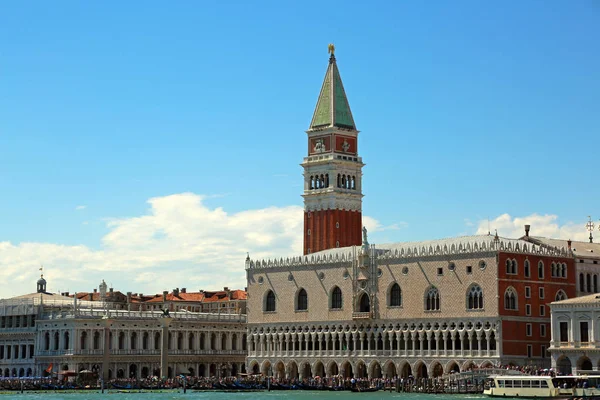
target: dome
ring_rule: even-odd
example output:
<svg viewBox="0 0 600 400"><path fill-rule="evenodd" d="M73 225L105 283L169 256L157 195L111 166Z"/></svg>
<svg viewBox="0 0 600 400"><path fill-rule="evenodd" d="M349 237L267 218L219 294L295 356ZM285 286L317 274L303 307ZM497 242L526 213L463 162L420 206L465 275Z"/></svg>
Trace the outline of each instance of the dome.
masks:
<svg viewBox="0 0 600 400"><path fill-rule="evenodd" d="M40 278L37 282L37 293L45 293L46 291L46 281L43 277L43 273Z"/></svg>

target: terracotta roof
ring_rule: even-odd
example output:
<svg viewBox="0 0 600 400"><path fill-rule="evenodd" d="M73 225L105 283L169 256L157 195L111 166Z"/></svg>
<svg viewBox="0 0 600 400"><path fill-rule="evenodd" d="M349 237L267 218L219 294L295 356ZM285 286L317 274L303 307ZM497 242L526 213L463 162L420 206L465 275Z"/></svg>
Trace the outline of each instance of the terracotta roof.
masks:
<svg viewBox="0 0 600 400"><path fill-rule="evenodd" d="M91 301L100 301L100 292L77 292L68 296L72 298L76 295L77 299L90 301L90 293L92 297ZM107 295L106 300L114 300L117 298L125 298L126 300L126 295L119 291L115 291L111 292L107 292L106 295Z"/></svg>
<svg viewBox="0 0 600 400"><path fill-rule="evenodd" d="M184 292L179 291L176 297L173 292L168 293L166 297L166 301L171 302L203 302L203 303L234 300L247 300L247 293L242 290L231 290L229 293L230 297L228 297L228 292L224 291L216 291ZM163 295L157 295L153 298L145 302L149 303L163 303Z"/></svg>

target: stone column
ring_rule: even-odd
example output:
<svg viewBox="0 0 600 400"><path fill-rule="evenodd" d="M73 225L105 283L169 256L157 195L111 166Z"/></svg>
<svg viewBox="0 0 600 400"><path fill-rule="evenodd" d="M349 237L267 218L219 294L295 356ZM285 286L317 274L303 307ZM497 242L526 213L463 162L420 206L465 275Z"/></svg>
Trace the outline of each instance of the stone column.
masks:
<svg viewBox="0 0 600 400"><path fill-rule="evenodd" d="M163 378L168 376L168 347L169 329L169 325L173 318L168 317L164 317L159 319L161 326L162 330L161 335L162 342L161 351L161 362L160 373Z"/></svg>
<svg viewBox="0 0 600 400"><path fill-rule="evenodd" d="M104 382L108 381L109 366L110 358L110 325L112 321L106 317L102 320L104 324L104 338L103 347L102 370L102 379Z"/></svg>

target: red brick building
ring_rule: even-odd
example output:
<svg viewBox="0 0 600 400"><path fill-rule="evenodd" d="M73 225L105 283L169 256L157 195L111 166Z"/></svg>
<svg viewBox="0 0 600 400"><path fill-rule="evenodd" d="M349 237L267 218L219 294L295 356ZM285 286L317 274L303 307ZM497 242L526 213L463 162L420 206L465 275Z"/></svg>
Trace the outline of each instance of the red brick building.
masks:
<svg viewBox="0 0 600 400"><path fill-rule="evenodd" d="M498 255L498 292L502 297L498 303L499 307L498 313L502 321L502 352L505 357L514 356L520 358L525 356L529 359L541 357L546 358L551 334L550 326L550 312L549 303L558 300L576 297L576 278L574 258L568 253L561 257L557 256L526 254L518 254L500 251Z"/></svg>

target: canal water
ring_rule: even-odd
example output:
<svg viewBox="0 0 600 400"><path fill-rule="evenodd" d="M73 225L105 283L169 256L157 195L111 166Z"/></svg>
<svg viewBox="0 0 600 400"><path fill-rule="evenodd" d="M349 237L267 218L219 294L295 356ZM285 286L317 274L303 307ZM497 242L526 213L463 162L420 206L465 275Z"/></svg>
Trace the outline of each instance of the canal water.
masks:
<svg viewBox="0 0 600 400"><path fill-rule="evenodd" d="M288 391L256 392L199 392L189 391L185 394L181 391L175 391L156 393L121 393L115 390L110 390L103 393L91 391L69 392L58 393L50 391L33 393L4 392L0 395L0 399L39 400L72 400L87 399L94 400L98 399L141 400L198 400L202 399L211 400L239 400L262 399L275 400L279 399L288 400L333 400L356 399L364 400L387 399L412 400L451 400L484 399L484 395L450 395L383 392L383 391L368 393L353 393L349 391L332 392L312 391Z"/></svg>

